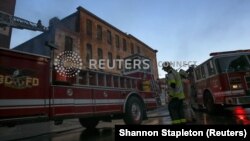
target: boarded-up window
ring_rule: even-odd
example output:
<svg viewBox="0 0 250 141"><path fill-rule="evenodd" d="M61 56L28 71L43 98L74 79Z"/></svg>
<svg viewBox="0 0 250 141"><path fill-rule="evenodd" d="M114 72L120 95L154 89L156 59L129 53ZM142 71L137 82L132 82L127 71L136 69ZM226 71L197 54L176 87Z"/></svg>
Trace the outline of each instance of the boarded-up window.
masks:
<svg viewBox="0 0 250 141"><path fill-rule="evenodd" d="M87 44L86 49L87 50L86 53L87 53L86 56L86 62L89 63L89 60L92 59L92 45L91 44Z"/></svg>
<svg viewBox="0 0 250 141"><path fill-rule="evenodd" d="M101 69L105 67L102 62L100 64L100 60L103 59L103 50L100 48L98 48L98 63L97 61L99 69Z"/></svg>
<svg viewBox="0 0 250 141"><path fill-rule="evenodd" d="M127 44L126 39L123 38L123 51L127 51Z"/></svg>
<svg viewBox="0 0 250 141"><path fill-rule="evenodd" d="M101 59L103 59L103 52L101 48L98 48L98 61Z"/></svg>
<svg viewBox="0 0 250 141"><path fill-rule="evenodd" d="M113 67L113 62L112 53L110 51L108 54L109 67Z"/></svg>
<svg viewBox="0 0 250 141"><path fill-rule="evenodd" d="M65 36L65 51L72 51L73 49L73 39L71 37L67 36Z"/></svg>
<svg viewBox="0 0 250 141"><path fill-rule="evenodd" d="M135 44L131 43L131 54L134 54L134 45Z"/></svg>
<svg viewBox="0 0 250 141"><path fill-rule="evenodd" d="M120 56L118 54L116 58L117 59L116 64L117 70L121 70L122 68L122 66L121 61L117 61L120 60Z"/></svg>
<svg viewBox="0 0 250 141"><path fill-rule="evenodd" d="M118 35L116 35L115 38L116 48L118 48L119 50L120 46L120 40Z"/></svg>
<svg viewBox="0 0 250 141"><path fill-rule="evenodd" d="M140 54L141 50L140 52L140 48L141 47L137 46L137 53Z"/></svg>
<svg viewBox="0 0 250 141"><path fill-rule="evenodd" d="M112 38L111 31L107 30L107 42L110 44L112 44Z"/></svg>
<svg viewBox="0 0 250 141"><path fill-rule="evenodd" d="M87 20L86 27L87 35L92 36L92 21L88 19Z"/></svg>
<svg viewBox="0 0 250 141"><path fill-rule="evenodd" d="M102 26L98 25L97 26L97 38L98 40L102 40Z"/></svg>

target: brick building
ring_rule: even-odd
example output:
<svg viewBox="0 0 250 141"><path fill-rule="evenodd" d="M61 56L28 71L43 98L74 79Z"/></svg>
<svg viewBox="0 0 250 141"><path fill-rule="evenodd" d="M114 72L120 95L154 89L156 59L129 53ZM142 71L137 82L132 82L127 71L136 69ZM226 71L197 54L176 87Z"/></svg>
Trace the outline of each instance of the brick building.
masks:
<svg viewBox="0 0 250 141"><path fill-rule="evenodd" d="M1 27L0 25L0 47L9 48L10 48L10 44L11 38L12 28L6 27ZM15 8L16 2L16 0L0 0L0 11L7 13L11 15L14 15Z"/></svg>
<svg viewBox="0 0 250 141"><path fill-rule="evenodd" d="M133 54L139 54L148 57L151 61L152 66L151 67L154 74L154 78L158 78L158 74L157 65L156 55L157 51L153 49L135 37L129 34L123 32L95 15L82 7L78 7L76 12L61 20L54 18L50 20L49 31L41 34L38 36L18 46L13 49L20 50L48 56L49 54L49 49L44 46L44 42L48 41L52 42L56 44L58 48L55 52L55 55L65 50L71 50L77 52L80 56L83 62L84 69L88 68L89 59L109 59L111 60L116 59L120 59L124 58ZM115 73L121 73L120 69L116 68L111 70L105 68L105 71Z"/></svg>

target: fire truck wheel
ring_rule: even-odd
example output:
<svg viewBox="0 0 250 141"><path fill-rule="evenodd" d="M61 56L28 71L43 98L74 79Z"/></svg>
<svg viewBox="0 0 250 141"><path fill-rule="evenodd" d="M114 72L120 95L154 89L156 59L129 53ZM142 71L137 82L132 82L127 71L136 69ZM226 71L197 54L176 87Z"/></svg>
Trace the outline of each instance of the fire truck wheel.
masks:
<svg viewBox="0 0 250 141"><path fill-rule="evenodd" d="M126 106L126 110L125 114L124 121L126 124L132 124L136 125L141 124L143 117L143 108L142 103L139 99L135 97L131 97L127 102Z"/></svg>
<svg viewBox="0 0 250 141"><path fill-rule="evenodd" d="M213 98L209 92L206 92L205 97L205 105L207 112L211 114L215 112L215 106Z"/></svg>
<svg viewBox="0 0 250 141"><path fill-rule="evenodd" d="M99 122L99 120L97 119L91 119L79 118L79 121L82 126L88 129L92 129L96 127Z"/></svg>

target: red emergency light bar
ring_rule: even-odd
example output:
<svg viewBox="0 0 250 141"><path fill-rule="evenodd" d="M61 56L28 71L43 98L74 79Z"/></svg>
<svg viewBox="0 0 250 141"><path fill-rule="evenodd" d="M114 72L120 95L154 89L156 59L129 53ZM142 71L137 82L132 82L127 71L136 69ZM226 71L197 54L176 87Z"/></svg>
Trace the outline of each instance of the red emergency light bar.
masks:
<svg viewBox="0 0 250 141"><path fill-rule="evenodd" d="M235 53L246 52L250 52L250 50L237 50L233 51L228 51L220 52L216 52L210 53L210 56L215 56L225 54Z"/></svg>

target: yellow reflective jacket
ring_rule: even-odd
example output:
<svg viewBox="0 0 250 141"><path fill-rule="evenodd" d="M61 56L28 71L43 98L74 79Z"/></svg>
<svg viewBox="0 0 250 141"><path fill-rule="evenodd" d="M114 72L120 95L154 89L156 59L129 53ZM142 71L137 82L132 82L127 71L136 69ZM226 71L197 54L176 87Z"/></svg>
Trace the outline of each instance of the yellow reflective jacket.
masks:
<svg viewBox="0 0 250 141"><path fill-rule="evenodd" d="M185 98L184 91L183 92L183 87L181 78L179 74L176 70L172 69L168 74L168 78L166 79L169 90L169 96L174 98L183 99ZM173 83L177 86L174 88L173 88L169 85L172 83Z"/></svg>

